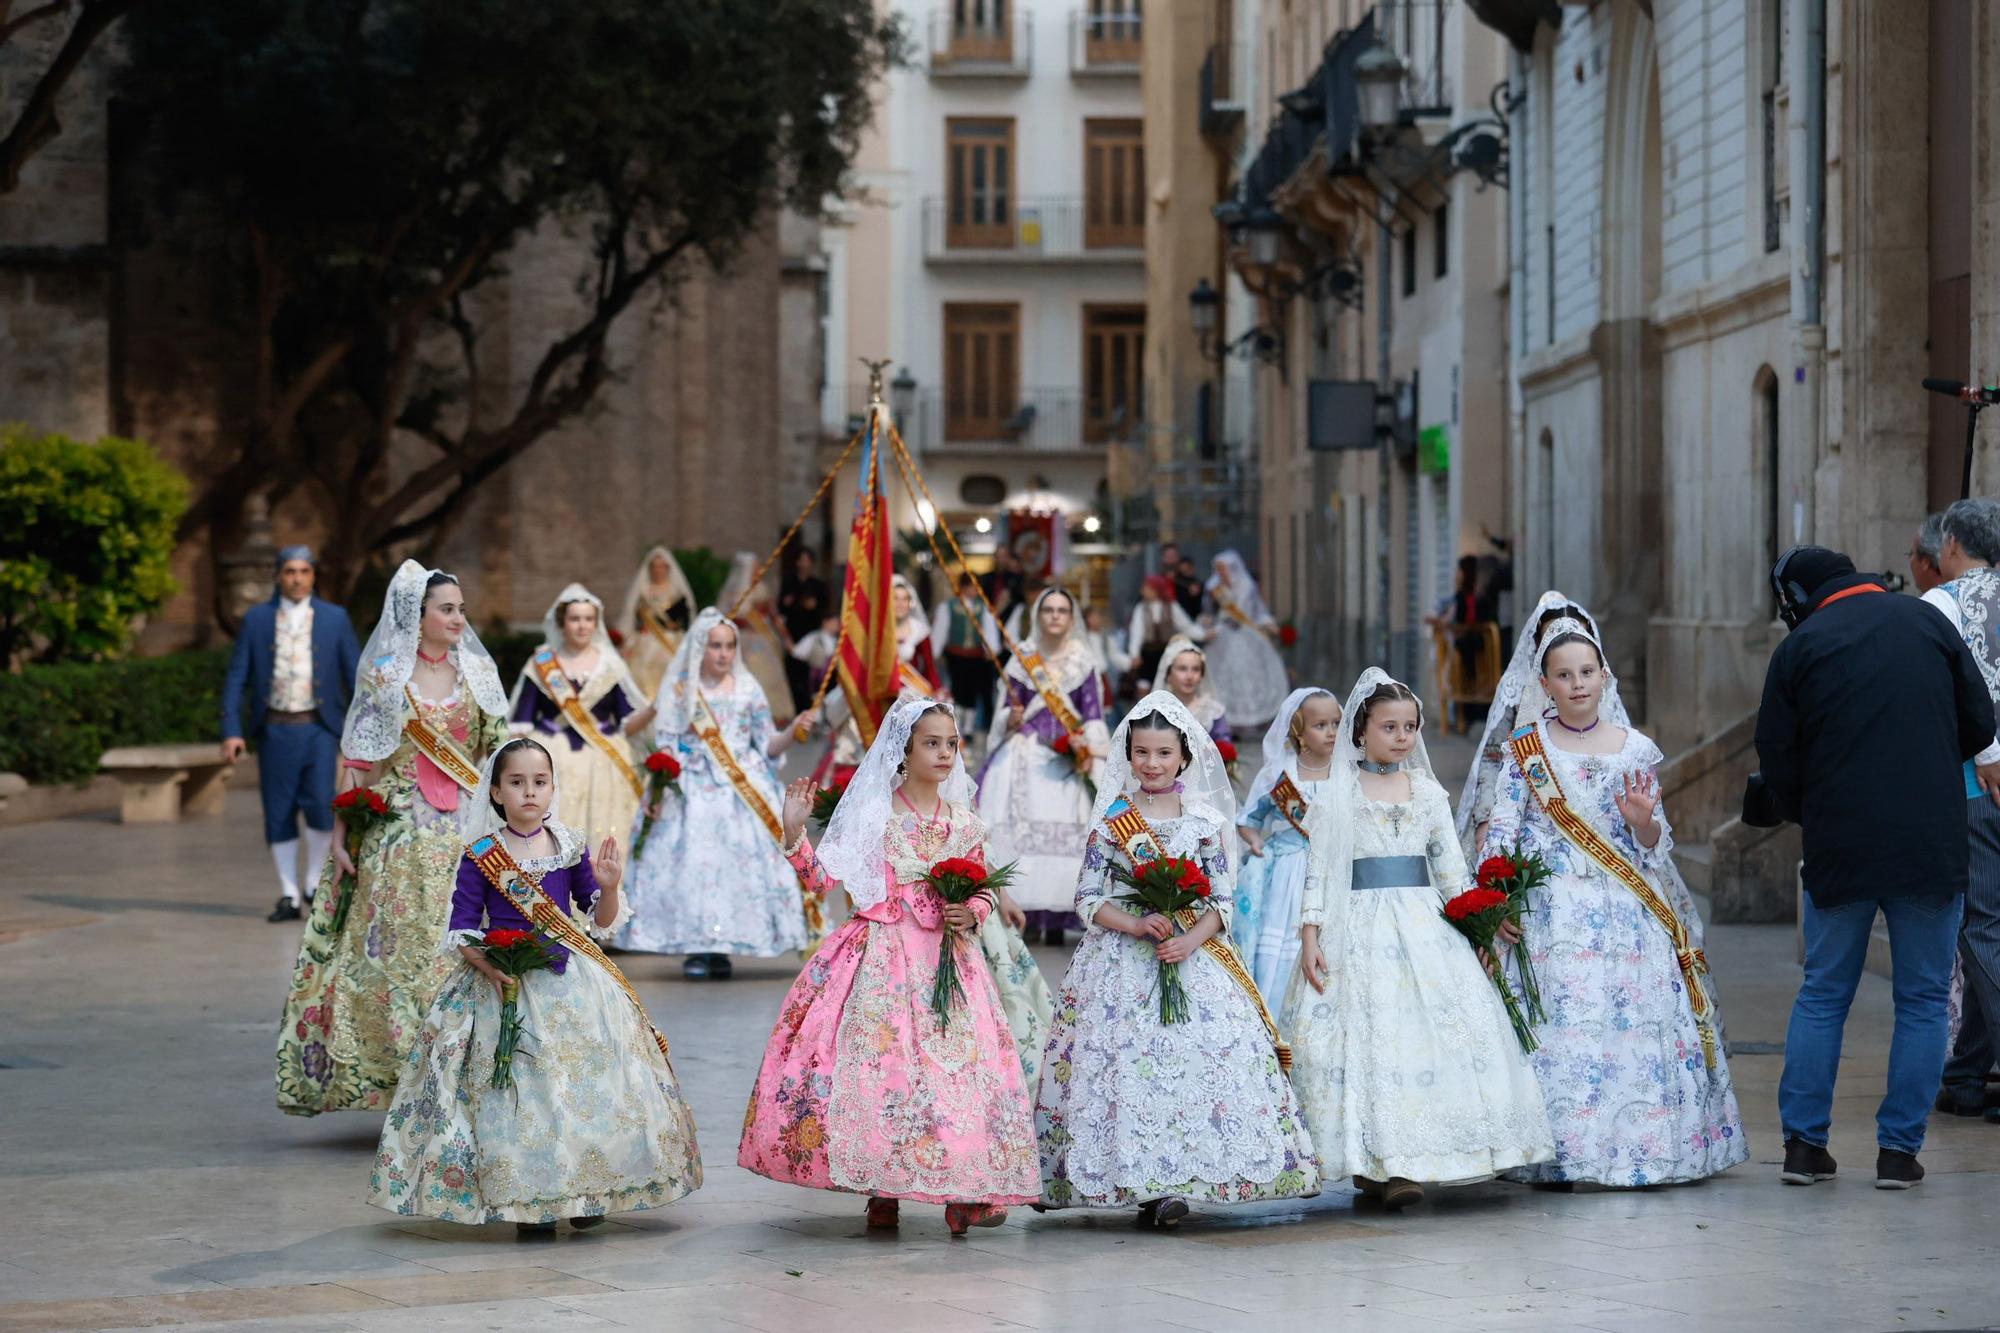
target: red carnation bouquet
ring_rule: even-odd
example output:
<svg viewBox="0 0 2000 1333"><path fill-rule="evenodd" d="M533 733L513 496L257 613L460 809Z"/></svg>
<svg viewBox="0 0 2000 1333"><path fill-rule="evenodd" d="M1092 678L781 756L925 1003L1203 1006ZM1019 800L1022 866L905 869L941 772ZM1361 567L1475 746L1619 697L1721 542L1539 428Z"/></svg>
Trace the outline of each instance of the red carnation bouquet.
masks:
<svg viewBox="0 0 2000 1333"><path fill-rule="evenodd" d="M513 1087L513 1062L523 1030L518 1004L520 978L530 971L552 967L553 958L546 945L530 930L490 929L481 941L488 962L505 975L500 1031L498 1037L490 1086L496 1090Z"/></svg>
<svg viewBox="0 0 2000 1333"><path fill-rule="evenodd" d="M1232 741L1224 740L1218 740L1214 742L1228 773L1233 779L1237 774L1238 749Z"/></svg>
<svg viewBox="0 0 2000 1333"><path fill-rule="evenodd" d="M633 840L631 856L635 861L646 841L656 820L656 811L670 788L676 795L680 795L679 778L683 768L673 753L659 749L648 755L643 763L647 773L647 796L643 806L641 825Z"/></svg>
<svg viewBox="0 0 2000 1333"><path fill-rule="evenodd" d="M1476 949L1497 957L1496 937L1501 926L1514 919L1506 892L1496 888L1473 887L1444 902L1442 913L1446 922L1472 942ZM1502 971L1496 967L1491 974L1523 1050L1532 1054L1537 1048L1531 1029Z"/></svg>
<svg viewBox="0 0 2000 1333"><path fill-rule="evenodd" d="M1280 624L1278 631L1278 639L1282 647L1290 648L1296 644L1299 637L1299 633L1294 623L1288 619Z"/></svg>
<svg viewBox="0 0 2000 1333"><path fill-rule="evenodd" d="M1012 881L1016 867L1011 864L989 870L976 859L955 857L935 863L923 876L924 881L947 905L961 905L984 893L997 905L997 891ZM958 937L947 928L941 941L931 1004L941 1022L948 1025L954 1005L963 1003L965 997L957 965Z"/></svg>
<svg viewBox="0 0 2000 1333"><path fill-rule="evenodd" d="M332 803L333 810L345 828L345 848L350 862L358 865L361 844L368 830L375 825L389 821L390 811L382 795L365 786L357 786L337 796ZM357 885L355 875L342 873L336 882L334 909L328 932L337 938L343 930Z"/></svg>
<svg viewBox="0 0 2000 1333"><path fill-rule="evenodd" d="M1088 747L1076 743L1068 733L1058 735L1050 744L1054 752L1071 760L1075 776L1082 782L1093 804L1097 796L1097 786L1089 771L1093 756Z"/></svg>
<svg viewBox="0 0 2000 1333"><path fill-rule="evenodd" d="M1211 896L1212 884L1196 861L1183 857L1163 857L1141 863L1130 871L1114 863L1110 869L1113 879L1133 890L1115 900L1133 906L1141 914L1158 913L1173 921L1177 912L1194 908ZM1192 1012L1180 974L1180 963L1159 963L1161 1020L1165 1025L1190 1021Z"/></svg>
<svg viewBox="0 0 2000 1333"><path fill-rule="evenodd" d="M828 785L819 788L814 797L811 818L818 823L823 831L829 822L858 769L852 765L836 767L831 774Z"/></svg>
<svg viewBox="0 0 2000 1333"><path fill-rule="evenodd" d="M1498 890L1506 894L1513 924L1520 928L1530 890L1548 883L1551 873L1548 864L1539 854L1526 852L1518 840L1511 851L1486 858L1477 869L1476 882L1479 888ZM1513 945L1511 952L1530 1020L1538 1024L1546 1019L1538 984L1524 942Z"/></svg>

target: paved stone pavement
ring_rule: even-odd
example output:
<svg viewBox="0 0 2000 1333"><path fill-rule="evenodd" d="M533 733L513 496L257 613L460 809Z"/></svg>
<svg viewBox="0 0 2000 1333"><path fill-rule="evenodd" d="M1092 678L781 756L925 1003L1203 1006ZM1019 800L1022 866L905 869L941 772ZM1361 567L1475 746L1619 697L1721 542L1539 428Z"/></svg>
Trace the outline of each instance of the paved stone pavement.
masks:
<svg viewBox="0 0 2000 1333"><path fill-rule="evenodd" d="M783 960L741 966L733 983L686 983L674 959L626 960L650 1010L670 1036L703 1133L708 1184L683 1204L542 1242L517 1242L512 1226L465 1228L392 1218L363 1202L379 1116L284 1117L272 1104L272 1033L293 957L297 930L262 922L272 894L252 793L234 793L224 819L159 829L73 819L0 831L0 1331L140 1327L414 1330L587 1327L827 1333L1131 1327L1266 1331L1340 1326L1394 1333L1456 1329L1846 1331L2000 1327L2000 1127L1940 1117L1932 1126L1926 1184L1905 1194L1870 1189L1873 1101L1882 1081L1890 1022L1887 983L1867 977L1851 1024L1834 1140L1843 1178L1805 1190L1780 1187L1774 1097L1784 1023L1797 972L1789 927L1718 928L1709 935L1754 1157L1725 1177L1691 1187L1559 1196L1496 1183L1437 1193L1421 1210L1392 1218L1337 1185L1304 1204L1197 1210L1176 1236L1140 1233L1125 1214L1039 1216L1021 1209L1002 1228L951 1241L938 1208L909 1206L900 1236L866 1235L858 1198L770 1184L734 1166L735 1135L763 1041L795 966ZM1439 765L1463 768L1463 744L1443 743ZM1053 980L1066 960L1039 951Z"/></svg>

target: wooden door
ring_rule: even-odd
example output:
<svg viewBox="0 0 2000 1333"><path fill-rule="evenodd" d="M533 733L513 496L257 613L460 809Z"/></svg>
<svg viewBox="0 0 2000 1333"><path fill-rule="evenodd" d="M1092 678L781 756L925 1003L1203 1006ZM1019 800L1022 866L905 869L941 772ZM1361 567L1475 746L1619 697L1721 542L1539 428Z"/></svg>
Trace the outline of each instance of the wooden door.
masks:
<svg viewBox="0 0 2000 1333"><path fill-rule="evenodd" d="M1083 336L1084 429L1087 442L1139 438L1139 419L1144 403L1143 378L1145 311L1143 306L1085 305Z"/></svg>
<svg viewBox="0 0 2000 1333"><path fill-rule="evenodd" d="M953 118L946 120L948 185L946 241L947 248L1000 249L1014 246L1014 120Z"/></svg>
<svg viewBox="0 0 2000 1333"><path fill-rule="evenodd" d="M954 61L1012 63L1012 26L1009 13L1009 0L953 0L950 52Z"/></svg>
<svg viewBox="0 0 2000 1333"><path fill-rule="evenodd" d="M1138 248L1144 246L1144 175L1142 121L1134 119L1088 119L1085 123L1085 248Z"/></svg>
<svg viewBox="0 0 2000 1333"><path fill-rule="evenodd" d="M1090 0L1084 14L1085 30L1084 36L1086 65L1136 64L1140 61L1141 39L1141 0Z"/></svg>
<svg viewBox="0 0 2000 1333"><path fill-rule="evenodd" d="M1018 304L952 304L944 307L946 435L947 440L999 440L1007 437L1007 424L1017 411L1019 382L1019 340L1020 308Z"/></svg>

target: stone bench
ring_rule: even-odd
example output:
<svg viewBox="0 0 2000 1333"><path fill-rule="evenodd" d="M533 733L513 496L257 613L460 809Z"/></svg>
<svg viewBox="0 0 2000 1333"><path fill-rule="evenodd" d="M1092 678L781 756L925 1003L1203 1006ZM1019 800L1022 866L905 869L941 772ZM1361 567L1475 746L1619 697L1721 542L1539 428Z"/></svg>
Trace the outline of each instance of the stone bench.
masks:
<svg viewBox="0 0 2000 1333"><path fill-rule="evenodd" d="M222 757L220 746L212 742L118 747L104 752L100 767L120 784L122 823L173 823L187 816L212 816L222 814L231 767Z"/></svg>

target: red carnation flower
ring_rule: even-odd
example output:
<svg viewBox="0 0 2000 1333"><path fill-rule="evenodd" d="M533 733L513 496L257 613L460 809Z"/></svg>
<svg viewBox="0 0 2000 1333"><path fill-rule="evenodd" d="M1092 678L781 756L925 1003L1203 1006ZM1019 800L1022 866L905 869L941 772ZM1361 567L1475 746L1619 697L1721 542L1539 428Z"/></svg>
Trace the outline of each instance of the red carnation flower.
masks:
<svg viewBox="0 0 2000 1333"><path fill-rule="evenodd" d="M1289 621L1280 626L1278 635L1281 646L1290 647L1295 645L1299 637L1297 628Z"/></svg>
<svg viewBox="0 0 2000 1333"><path fill-rule="evenodd" d="M833 791L844 793L851 783L858 771L858 766L847 766L834 771L829 787Z"/></svg>
<svg viewBox="0 0 2000 1333"><path fill-rule="evenodd" d="M1460 921L1497 907L1505 906L1508 900L1505 892L1486 888L1475 888L1461 893L1445 904L1445 914L1450 920Z"/></svg>
<svg viewBox="0 0 2000 1333"><path fill-rule="evenodd" d="M987 877L987 872L984 866L970 858L954 857L937 863L930 868L929 875L933 878L943 878L949 876L961 877L975 884L983 883Z"/></svg>
<svg viewBox="0 0 2000 1333"><path fill-rule="evenodd" d="M529 941L534 938L531 932L515 929L502 928L488 931L481 943L488 948L505 948Z"/></svg>
<svg viewBox="0 0 2000 1333"><path fill-rule="evenodd" d="M656 751L646 756L645 767L650 771L656 773L664 773L669 780L677 778L681 772L681 765L673 755L665 751Z"/></svg>
<svg viewBox="0 0 2000 1333"><path fill-rule="evenodd" d="M1480 887L1490 889L1496 881L1512 879L1518 872L1519 868L1512 859L1504 855L1495 855L1485 859L1478 867L1476 879Z"/></svg>
<svg viewBox="0 0 2000 1333"><path fill-rule="evenodd" d="M625 635L618 629L614 627L608 630L608 636L614 647L622 647L625 641Z"/></svg>
<svg viewBox="0 0 2000 1333"><path fill-rule="evenodd" d="M386 801L380 794L366 787L354 787L343 793L334 800L333 807L344 812L348 812L364 808L374 814L381 815L387 813Z"/></svg>
<svg viewBox="0 0 2000 1333"><path fill-rule="evenodd" d="M1070 753L1072 746L1070 736L1066 733L1057 736L1051 743L1051 747L1056 753L1066 755Z"/></svg>
<svg viewBox="0 0 2000 1333"><path fill-rule="evenodd" d="M1215 743L1220 756L1225 763L1235 763L1238 757L1238 751L1233 742L1226 740L1219 740Z"/></svg>

